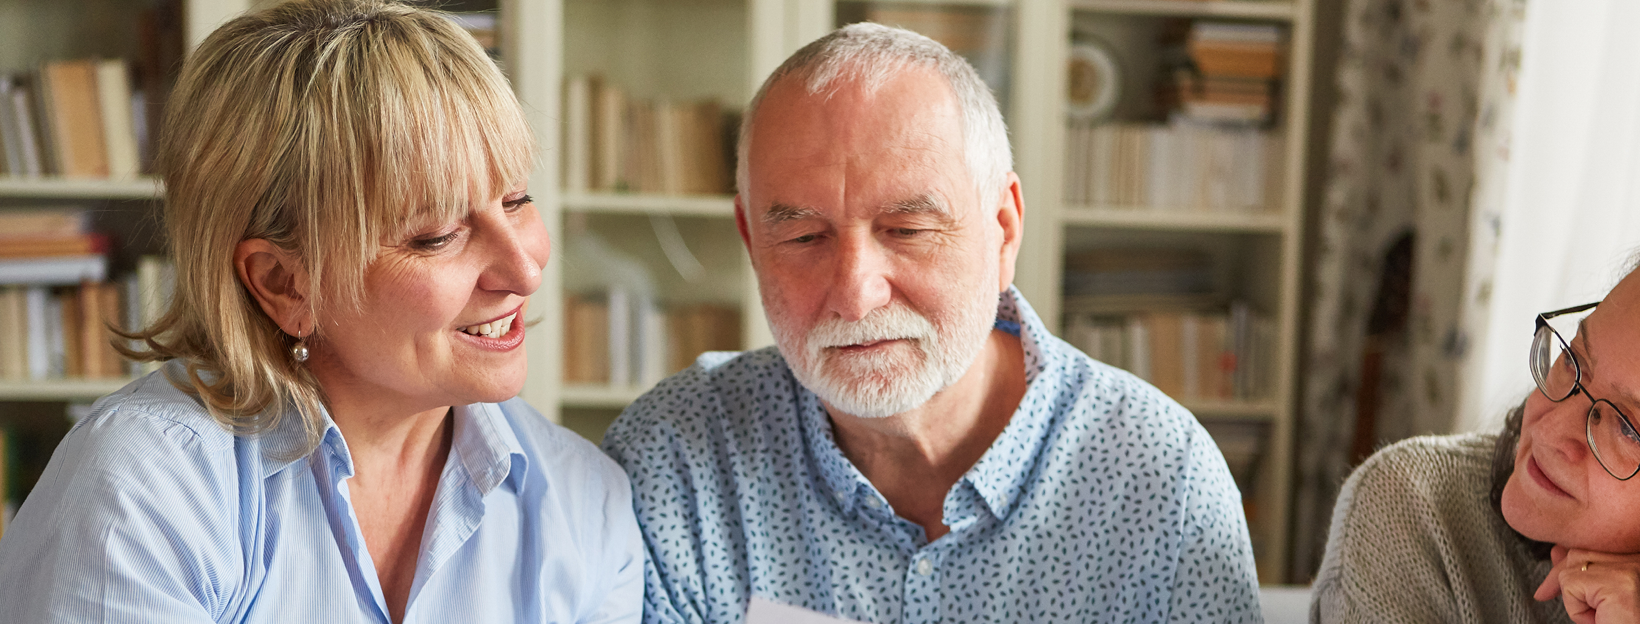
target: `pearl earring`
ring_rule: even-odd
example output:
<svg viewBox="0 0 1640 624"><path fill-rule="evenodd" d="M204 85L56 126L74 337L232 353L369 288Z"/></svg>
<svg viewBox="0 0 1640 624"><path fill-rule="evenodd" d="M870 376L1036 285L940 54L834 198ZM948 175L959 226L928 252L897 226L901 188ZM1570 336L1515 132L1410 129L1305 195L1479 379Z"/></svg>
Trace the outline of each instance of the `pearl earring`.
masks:
<svg viewBox="0 0 1640 624"><path fill-rule="evenodd" d="M299 334L296 336L297 340L290 348L290 353L293 360L298 363L302 363L308 360L309 356L309 350L299 330Z"/></svg>

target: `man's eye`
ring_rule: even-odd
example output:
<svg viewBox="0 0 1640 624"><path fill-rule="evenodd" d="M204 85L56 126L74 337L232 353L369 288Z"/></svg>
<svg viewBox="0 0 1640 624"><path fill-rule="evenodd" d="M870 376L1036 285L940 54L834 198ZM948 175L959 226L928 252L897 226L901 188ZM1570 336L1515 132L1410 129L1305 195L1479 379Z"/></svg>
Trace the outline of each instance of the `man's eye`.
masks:
<svg viewBox="0 0 1640 624"><path fill-rule="evenodd" d="M902 237L913 237L923 232L924 230L909 228L895 228L891 230L894 235Z"/></svg>
<svg viewBox="0 0 1640 624"><path fill-rule="evenodd" d="M818 238L817 235L812 234L808 234L794 238L789 242L800 243L807 243L812 242Z"/></svg>

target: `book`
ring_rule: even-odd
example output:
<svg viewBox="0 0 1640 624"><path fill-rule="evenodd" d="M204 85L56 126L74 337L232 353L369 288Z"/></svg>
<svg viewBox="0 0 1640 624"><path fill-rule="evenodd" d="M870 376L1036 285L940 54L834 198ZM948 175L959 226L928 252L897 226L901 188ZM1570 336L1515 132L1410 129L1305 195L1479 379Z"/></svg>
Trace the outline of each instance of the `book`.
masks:
<svg viewBox="0 0 1640 624"><path fill-rule="evenodd" d="M140 157L136 134L133 107L133 96L127 64L122 60L102 60L95 63L96 98L102 124L107 175L112 178L134 178L139 174Z"/></svg>
<svg viewBox="0 0 1640 624"><path fill-rule="evenodd" d="M44 380L51 376L49 340L50 334L46 328L51 326L48 303L50 294L44 286L31 286L23 290L24 301L25 323L27 334L27 378L33 380Z"/></svg>
<svg viewBox="0 0 1640 624"><path fill-rule="evenodd" d="M50 145L54 147L55 171L66 177L108 177L109 171L98 93L96 61L88 60L46 62L40 71L44 106L42 112Z"/></svg>
<svg viewBox="0 0 1640 624"><path fill-rule="evenodd" d="M584 295L566 295L565 300L565 322L564 381L571 383L594 384L607 384L610 378L609 355L609 315L607 302L602 299Z"/></svg>
<svg viewBox="0 0 1640 624"><path fill-rule="evenodd" d="M8 158L7 172L11 175L28 176L42 176L48 171L38 132L39 124L35 106L36 100L33 87L20 77L14 76L0 82L0 94L5 100L5 106L0 112L7 118L0 131L5 133L7 149L16 151L17 158L15 162Z"/></svg>
<svg viewBox="0 0 1640 624"><path fill-rule="evenodd" d="M42 237L14 239L0 236L0 259L15 258L38 258L64 256L80 256L107 253L109 248L107 236L86 234L88 235Z"/></svg>
<svg viewBox="0 0 1640 624"><path fill-rule="evenodd" d="M563 113L564 117L561 162L564 190L571 192L585 192L592 186L593 102L593 80L587 75L572 75L565 79Z"/></svg>
<svg viewBox="0 0 1640 624"><path fill-rule="evenodd" d="M44 207L10 207L0 211L0 241L10 245L21 239L73 237L83 235L89 231L89 214L86 210L78 208ZM1 254L7 250L0 250Z"/></svg>
<svg viewBox="0 0 1640 624"><path fill-rule="evenodd" d="M28 366L27 347L28 343L27 324L27 316L22 289L14 287L0 287L0 380L20 381L27 378Z"/></svg>
<svg viewBox="0 0 1640 624"><path fill-rule="evenodd" d="M670 194L722 194L732 191L732 149L728 131L731 117L716 100L682 102L628 97L625 90L596 75L577 75L566 78L564 97L565 125L563 131L563 188L571 192L589 191Z"/></svg>
<svg viewBox="0 0 1640 624"><path fill-rule="evenodd" d="M83 281L101 282L107 278L107 259L104 255L88 254L44 257L0 259L0 284L35 285L58 285L77 284Z"/></svg>

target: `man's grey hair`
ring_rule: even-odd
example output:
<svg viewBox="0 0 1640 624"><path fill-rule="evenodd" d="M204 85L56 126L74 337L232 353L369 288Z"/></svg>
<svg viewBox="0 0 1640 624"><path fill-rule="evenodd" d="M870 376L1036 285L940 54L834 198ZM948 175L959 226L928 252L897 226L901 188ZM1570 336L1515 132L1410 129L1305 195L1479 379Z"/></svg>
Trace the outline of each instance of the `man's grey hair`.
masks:
<svg viewBox="0 0 1640 624"><path fill-rule="evenodd" d="M737 151L736 181L739 192L744 193L749 189L748 156L754 119L763 100L773 86L788 78L804 78L807 94L828 96L836 91L839 79L854 79L870 94L907 67L932 68L949 82L958 105L964 141L964 159L982 205L995 201L1014 165L1006 128L993 93L967 61L933 39L908 30L871 23L857 23L842 27L798 50L768 77L748 106L740 129Z"/></svg>

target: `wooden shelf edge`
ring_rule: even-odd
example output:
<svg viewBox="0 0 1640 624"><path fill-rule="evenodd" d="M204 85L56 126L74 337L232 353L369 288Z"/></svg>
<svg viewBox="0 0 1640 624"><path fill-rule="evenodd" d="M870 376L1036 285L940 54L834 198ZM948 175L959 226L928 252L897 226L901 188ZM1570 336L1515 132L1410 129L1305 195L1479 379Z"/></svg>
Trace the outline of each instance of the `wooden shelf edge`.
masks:
<svg viewBox="0 0 1640 624"><path fill-rule="evenodd" d="M618 409L624 408L649 389L649 387L629 386L615 386L591 384L565 384L561 387L559 403L562 408Z"/></svg>
<svg viewBox="0 0 1640 624"><path fill-rule="evenodd" d="M657 214L721 217L731 217L733 213L733 195L678 195L566 192L561 195L560 203L565 211L597 213Z"/></svg>
<svg viewBox="0 0 1640 624"><path fill-rule="evenodd" d="M1286 215L1266 213L1219 213L1164 210L1146 207L1083 206L1064 207L1061 219L1066 226L1097 226L1136 229L1265 233L1283 233L1289 228Z"/></svg>
<svg viewBox="0 0 1640 624"><path fill-rule="evenodd" d="M1296 14L1296 2L1277 0L1071 0L1070 5L1073 10L1079 10L1136 15L1203 17L1215 17L1293 21Z"/></svg>
<svg viewBox="0 0 1640 624"><path fill-rule="evenodd" d="M0 196L10 197L108 199L163 199L163 184L159 179L150 177L130 179L78 179L53 177L30 178L26 177L0 176Z"/></svg>
<svg viewBox="0 0 1640 624"><path fill-rule="evenodd" d="M112 393L131 382L132 378L111 378L109 379L73 379L29 380L25 381L9 380L0 381L0 401L90 401Z"/></svg>
<svg viewBox="0 0 1640 624"><path fill-rule="evenodd" d="M1178 400L1181 405L1192 412L1200 420L1210 422L1251 422L1255 423L1272 422L1276 419L1279 408L1278 402L1270 401L1244 401L1236 400L1222 401L1200 400Z"/></svg>

